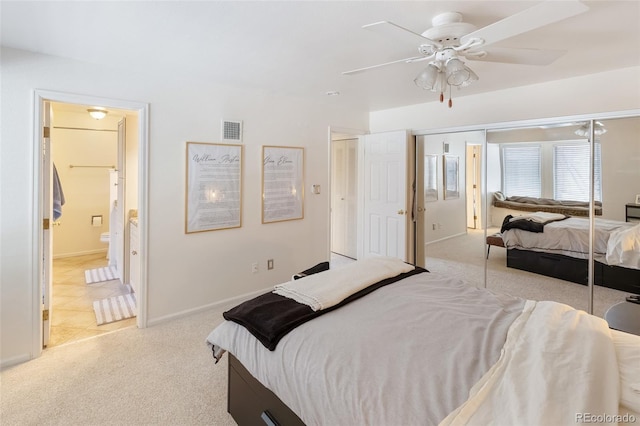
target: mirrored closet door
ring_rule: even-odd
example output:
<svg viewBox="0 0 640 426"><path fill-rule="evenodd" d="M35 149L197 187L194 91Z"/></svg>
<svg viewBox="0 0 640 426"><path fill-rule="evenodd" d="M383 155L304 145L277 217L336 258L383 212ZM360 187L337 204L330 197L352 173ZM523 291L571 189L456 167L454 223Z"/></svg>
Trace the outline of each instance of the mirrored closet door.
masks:
<svg viewBox="0 0 640 426"><path fill-rule="evenodd" d="M484 286L484 227L482 209L482 159L485 131L455 132L416 136L416 206L415 210L416 222L417 259L423 260L427 269L462 278L472 285L480 287Z"/></svg>

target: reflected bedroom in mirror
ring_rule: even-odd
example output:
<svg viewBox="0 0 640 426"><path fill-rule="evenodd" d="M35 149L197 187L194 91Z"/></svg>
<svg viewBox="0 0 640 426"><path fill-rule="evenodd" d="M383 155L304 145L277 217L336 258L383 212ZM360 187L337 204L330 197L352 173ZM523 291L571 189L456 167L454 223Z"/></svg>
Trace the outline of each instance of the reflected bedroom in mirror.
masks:
<svg viewBox="0 0 640 426"><path fill-rule="evenodd" d="M554 300L603 316L610 307L625 300L628 295L640 293L640 224L626 213L640 190L640 117L575 121L522 128L491 130L487 132L486 156L487 164L487 288L535 300ZM589 294L589 281L594 284L592 302ZM595 143L591 145L592 125Z"/></svg>

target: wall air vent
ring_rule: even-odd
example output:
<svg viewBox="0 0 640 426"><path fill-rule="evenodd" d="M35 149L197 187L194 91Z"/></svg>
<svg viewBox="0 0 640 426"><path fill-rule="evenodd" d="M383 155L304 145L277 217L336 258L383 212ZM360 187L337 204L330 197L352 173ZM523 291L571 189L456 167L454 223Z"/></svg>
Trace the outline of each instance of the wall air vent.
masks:
<svg viewBox="0 0 640 426"><path fill-rule="evenodd" d="M238 142L242 140L242 121L222 120L222 134L221 136L223 140L228 141Z"/></svg>

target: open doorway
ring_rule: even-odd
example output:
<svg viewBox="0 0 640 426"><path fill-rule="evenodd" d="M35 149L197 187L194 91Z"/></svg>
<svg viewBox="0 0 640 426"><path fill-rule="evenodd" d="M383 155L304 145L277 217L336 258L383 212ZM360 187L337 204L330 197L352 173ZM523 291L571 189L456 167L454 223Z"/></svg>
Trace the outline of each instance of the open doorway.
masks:
<svg viewBox="0 0 640 426"><path fill-rule="evenodd" d="M358 146L358 139L350 135L333 134L331 144L331 194L330 198L331 206L331 250L333 254L353 259L357 259L357 215L358 209L357 202L358 180L357 166Z"/></svg>
<svg viewBox="0 0 640 426"><path fill-rule="evenodd" d="M35 185L38 220L34 235L39 260L34 287L34 315L33 352L37 357L44 348L136 325L142 327L146 326L146 181L148 134L147 114L148 106L144 104L37 90L35 94L35 139L34 160L36 167ZM89 115L91 109L101 110L103 117L96 118ZM135 243L135 249L130 248L130 241Z"/></svg>
<svg viewBox="0 0 640 426"><path fill-rule="evenodd" d="M48 341L42 343L50 347L136 325L136 295L130 283L128 249L130 221L137 217L137 183L126 176L137 177L137 130L138 112L98 106L51 102L50 145L50 158L54 172L54 194L61 199L53 199L54 208L51 237L52 243L52 290L50 296L50 332Z"/></svg>

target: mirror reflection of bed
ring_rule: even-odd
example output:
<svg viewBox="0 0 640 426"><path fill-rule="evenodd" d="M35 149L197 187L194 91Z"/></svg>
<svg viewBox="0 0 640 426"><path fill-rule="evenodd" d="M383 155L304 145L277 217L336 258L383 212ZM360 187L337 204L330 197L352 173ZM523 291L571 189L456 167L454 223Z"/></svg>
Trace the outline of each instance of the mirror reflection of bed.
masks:
<svg viewBox="0 0 640 426"><path fill-rule="evenodd" d="M554 245L556 253L538 253L545 250L516 250L519 241L508 243L513 247L505 249L493 248L488 259L487 286L492 289L501 286L506 274L520 274L512 285L537 300L552 299L583 309L587 309L588 287L573 282L586 283L588 262L588 216L589 161L570 165L563 175L558 172L558 162L575 159L589 150L587 137L575 134L581 125L574 123L555 123L545 126L487 132L487 190L490 194L489 199L490 226L487 236L499 232L506 215L525 215L540 210L570 215L569 221L553 225L548 231L568 224L575 234L565 232L564 238L573 238L564 252L559 247L560 236L547 244ZM636 140L640 128L640 118L599 120L596 129L606 129L603 134L596 133L594 183L595 212L594 295L593 314L602 316L610 306L621 301L630 293L640 293L640 229L625 222L625 205L634 200L634 194L640 190L636 185L640 180L640 143ZM528 155L522 164L539 164L541 186L536 193L523 193L527 188L509 192L508 181L505 189L505 160L516 158L519 148ZM581 240L587 247L569 247L575 240ZM586 228L587 236L581 235L575 228ZM533 203L521 203L526 196L533 198ZM572 198L567 198L568 193L578 194ZM526 270L508 268L506 264ZM516 148L505 154L505 148ZM547 205L549 200L560 205ZM507 253L516 255L507 260ZM547 277L557 274L559 270L559 278ZM532 156L537 151L539 157ZM607 254L607 242L610 246Z"/></svg>

